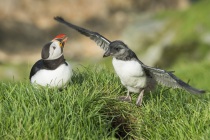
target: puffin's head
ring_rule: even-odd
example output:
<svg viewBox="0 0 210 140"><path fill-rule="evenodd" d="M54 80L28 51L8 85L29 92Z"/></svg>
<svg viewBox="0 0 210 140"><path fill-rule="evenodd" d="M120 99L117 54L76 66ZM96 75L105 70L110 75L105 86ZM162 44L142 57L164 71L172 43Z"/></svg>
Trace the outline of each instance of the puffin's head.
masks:
<svg viewBox="0 0 210 140"><path fill-rule="evenodd" d="M42 59L49 60L53 60L58 58L63 55L63 49L65 44L67 40L67 38L65 34L60 34L56 36L53 40L43 46L45 47L42 48L42 52L41 55Z"/></svg>

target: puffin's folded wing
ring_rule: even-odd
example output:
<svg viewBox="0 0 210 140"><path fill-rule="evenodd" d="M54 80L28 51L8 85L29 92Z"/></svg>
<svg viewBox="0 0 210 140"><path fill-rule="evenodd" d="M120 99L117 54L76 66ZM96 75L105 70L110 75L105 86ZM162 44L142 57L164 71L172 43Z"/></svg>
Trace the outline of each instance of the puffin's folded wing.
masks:
<svg viewBox="0 0 210 140"><path fill-rule="evenodd" d="M53 18L55 19L55 20L66 25L71 28L74 29L84 35L88 37L97 43L98 47L99 46L106 51L108 49L110 42L110 41L101 35L99 33L90 31L81 27L75 25L66 21L61 17L57 17L59 16Z"/></svg>
<svg viewBox="0 0 210 140"><path fill-rule="evenodd" d="M30 73L29 79L31 79L32 76L39 71L39 70L44 68L43 61L42 60L38 60L32 67Z"/></svg>
<svg viewBox="0 0 210 140"><path fill-rule="evenodd" d="M192 87L188 84L176 77L173 73L174 72L167 71L160 69L155 68L147 66L143 64L142 65L142 66L146 72L148 74L158 82L158 83L163 85L166 86L174 88L182 88L186 90L191 93L198 94L205 93L205 91L204 90L200 90Z"/></svg>

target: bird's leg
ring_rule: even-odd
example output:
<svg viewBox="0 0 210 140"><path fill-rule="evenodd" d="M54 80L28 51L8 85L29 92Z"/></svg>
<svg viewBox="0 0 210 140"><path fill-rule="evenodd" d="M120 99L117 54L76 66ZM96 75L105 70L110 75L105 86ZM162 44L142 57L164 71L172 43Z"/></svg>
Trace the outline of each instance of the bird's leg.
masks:
<svg viewBox="0 0 210 140"><path fill-rule="evenodd" d="M127 94L126 96L121 96L120 95L119 100L128 102L132 102L130 101L132 100L130 94L128 89Z"/></svg>
<svg viewBox="0 0 210 140"><path fill-rule="evenodd" d="M141 91L136 101L136 105L139 106L143 105L142 104L143 99L144 89L142 90Z"/></svg>

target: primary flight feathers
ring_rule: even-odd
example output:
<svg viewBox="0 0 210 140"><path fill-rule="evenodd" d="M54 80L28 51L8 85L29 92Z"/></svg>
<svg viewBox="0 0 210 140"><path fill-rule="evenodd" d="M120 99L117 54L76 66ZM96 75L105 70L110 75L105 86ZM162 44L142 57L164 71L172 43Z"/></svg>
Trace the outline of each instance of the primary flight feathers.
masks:
<svg viewBox="0 0 210 140"><path fill-rule="evenodd" d="M83 28L70 23L66 21L61 17L55 17L54 19L61 23L62 23L76 30L82 34L88 37L97 43L98 47L99 46L106 51L108 49L110 42L110 41L98 33L97 32L93 32Z"/></svg>

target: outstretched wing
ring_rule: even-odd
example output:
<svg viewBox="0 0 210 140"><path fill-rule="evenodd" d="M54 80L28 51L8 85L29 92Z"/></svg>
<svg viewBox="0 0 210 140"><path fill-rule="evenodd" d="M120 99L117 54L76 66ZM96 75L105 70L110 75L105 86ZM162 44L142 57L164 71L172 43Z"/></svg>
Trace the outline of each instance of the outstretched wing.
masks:
<svg viewBox="0 0 210 140"><path fill-rule="evenodd" d="M110 43L110 41L101 35L99 33L90 31L81 27L75 25L66 21L61 17L57 16L58 17L54 17L55 20L66 25L71 28L75 29L76 30L82 34L88 37L97 43L98 47L99 46L106 51L107 51Z"/></svg>
<svg viewBox="0 0 210 140"><path fill-rule="evenodd" d="M144 69L146 73L147 74L148 74L158 82L158 83L163 85L166 86L174 88L182 88L186 90L191 93L198 94L205 93L205 91L204 90L200 90L192 87L188 84L176 77L173 73L173 72L166 71L164 70L151 67L147 66L143 64L142 65L142 66Z"/></svg>

